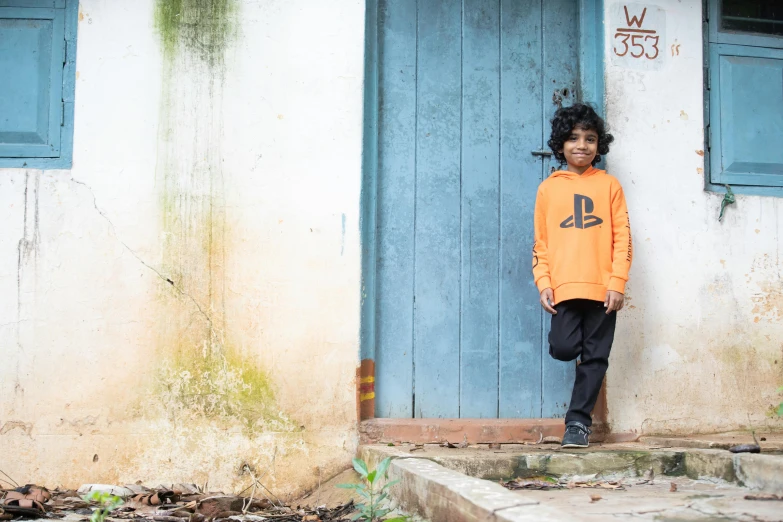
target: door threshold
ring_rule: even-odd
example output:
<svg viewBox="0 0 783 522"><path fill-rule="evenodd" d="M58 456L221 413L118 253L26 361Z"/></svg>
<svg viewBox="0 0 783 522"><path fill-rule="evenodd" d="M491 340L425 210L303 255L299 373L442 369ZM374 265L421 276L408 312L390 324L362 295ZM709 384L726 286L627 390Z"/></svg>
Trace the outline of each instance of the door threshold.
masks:
<svg viewBox="0 0 783 522"><path fill-rule="evenodd" d="M466 442L470 444L488 444L539 443L546 437L562 438L564 431L564 419L471 419L423 418L413 419L391 418L375 418L361 421L359 427L361 444L396 443L408 443L421 444L450 442L454 444Z"/></svg>

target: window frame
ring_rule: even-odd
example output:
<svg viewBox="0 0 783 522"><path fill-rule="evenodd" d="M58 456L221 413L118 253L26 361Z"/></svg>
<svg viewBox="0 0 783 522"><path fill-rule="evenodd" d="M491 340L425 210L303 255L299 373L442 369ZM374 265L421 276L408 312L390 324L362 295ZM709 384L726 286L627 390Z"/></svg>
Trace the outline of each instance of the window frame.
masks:
<svg viewBox="0 0 783 522"><path fill-rule="evenodd" d="M721 51L725 51L733 47L738 49L742 47L755 48L759 53L766 54L760 49L779 50L783 49L783 37L770 36L754 33L745 33L733 31L724 31L719 28L719 8L722 0L703 0L703 14L704 120L704 174L705 190L711 192L726 193L725 185L712 181L712 174L717 167L720 150L716 151L714 159L711 150L712 144L720 144L720 115L713 122L712 105L718 107L719 77L716 62L722 54ZM783 186L755 185L734 185L729 183L733 192L738 194L783 197Z"/></svg>
<svg viewBox="0 0 783 522"><path fill-rule="evenodd" d="M73 149L76 54L76 50L78 23L78 0L0 0L0 8L34 9L62 9L64 18L64 30L63 34L65 50L65 62L63 66L60 84L61 88L60 93L62 97L62 123L60 127L59 146L59 155L51 157L12 157L4 156L0 157L0 168L70 169L72 165ZM50 91L50 96L54 96L56 87Z"/></svg>

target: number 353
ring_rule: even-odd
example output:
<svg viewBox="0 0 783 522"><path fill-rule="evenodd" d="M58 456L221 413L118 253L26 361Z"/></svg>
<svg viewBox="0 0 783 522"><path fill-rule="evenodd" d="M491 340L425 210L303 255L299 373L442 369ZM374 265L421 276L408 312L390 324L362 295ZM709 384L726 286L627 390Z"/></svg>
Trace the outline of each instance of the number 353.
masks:
<svg viewBox="0 0 783 522"><path fill-rule="evenodd" d="M617 56L622 57L628 54L634 58L640 58L644 57L651 60L657 58L659 54L659 36L652 35L630 34L617 32L615 38L614 52Z"/></svg>

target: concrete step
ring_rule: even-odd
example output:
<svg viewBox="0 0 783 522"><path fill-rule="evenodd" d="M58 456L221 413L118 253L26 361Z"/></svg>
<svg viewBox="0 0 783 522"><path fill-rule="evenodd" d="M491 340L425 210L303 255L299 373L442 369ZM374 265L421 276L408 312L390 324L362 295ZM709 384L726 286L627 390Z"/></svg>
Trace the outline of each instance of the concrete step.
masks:
<svg viewBox="0 0 783 522"><path fill-rule="evenodd" d="M598 478L643 477L652 470L661 481L668 477L732 485L738 498L742 499L741 491L752 491L783 495L783 456L758 454L733 454L723 450L683 448L653 449L639 445L605 446L587 451L568 451L550 447L522 447L518 449L494 450L474 448L456 449L433 446L394 446L367 445L360 448L360 455L372 469L385 457L391 457L390 475L402 481L392 489L392 496L407 510L418 513L433 522L454 522L484 520L494 521L571 520L574 516L558 506L509 491L498 484L498 480L543 475L555 477L574 476L594 476Z"/></svg>

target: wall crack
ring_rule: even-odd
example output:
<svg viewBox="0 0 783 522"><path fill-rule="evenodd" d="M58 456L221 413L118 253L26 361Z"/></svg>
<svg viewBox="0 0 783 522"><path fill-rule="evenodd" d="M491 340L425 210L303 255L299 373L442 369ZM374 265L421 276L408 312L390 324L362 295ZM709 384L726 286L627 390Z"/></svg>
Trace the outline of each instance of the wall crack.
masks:
<svg viewBox="0 0 783 522"><path fill-rule="evenodd" d="M165 275L159 270L145 261L141 256L119 237L114 224L102 209L98 206L96 197L94 192L90 186L84 182L78 180L71 176L70 179L73 183L83 186L88 190L92 199L94 208L99 214L108 224L113 237L140 263L159 277L163 281L171 286L182 296L191 301L198 311L207 321L210 330L212 330L212 318L191 295L178 285L169 277Z"/></svg>

